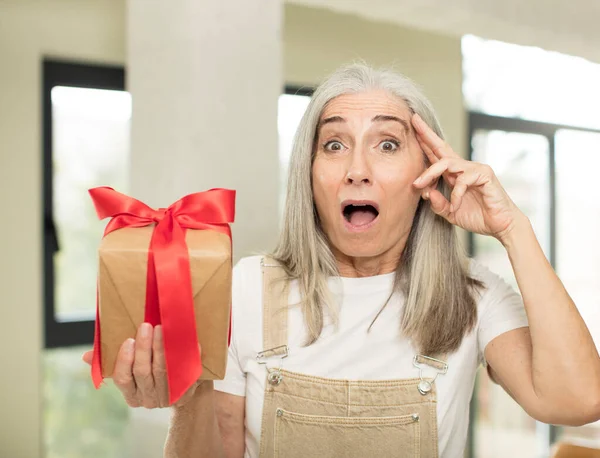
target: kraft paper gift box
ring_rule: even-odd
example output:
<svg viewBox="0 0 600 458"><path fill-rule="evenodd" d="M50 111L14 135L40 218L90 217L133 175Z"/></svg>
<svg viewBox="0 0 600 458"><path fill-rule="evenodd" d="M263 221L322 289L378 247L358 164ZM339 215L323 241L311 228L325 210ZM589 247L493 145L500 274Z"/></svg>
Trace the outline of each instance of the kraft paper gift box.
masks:
<svg viewBox="0 0 600 458"><path fill-rule="evenodd" d="M153 227L125 228L114 231L104 237L99 248L98 298L99 302L102 368L104 377L111 377L120 347L127 338L135 338L138 327L144 321L145 307L148 251ZM231 241L226 235L210 230L197 230L187 229L186 238L189 254L197 335L202 349L202 359L203 371L200 379L224 379L228 348L228 337L230 317L232 267L231 262Z"/></svg>
<svg viewBox="0 0 600 458"><path fill-rule="evenodd" d="M176 401L198 378L206 380L224 379L230 334L232 263L231 234L228 223L233 222L235 191L216 189L186 196L165 209L154 210L141 202L105 187L90 190L99 218L112 217L107 227L99 248L98 290L95 350L92 374L96 387L100 385L102 378L112 376L120 347L129 338L135 338L140 323L162 324L171 403ZM200 366L198 342L202 349Z"/></svg>

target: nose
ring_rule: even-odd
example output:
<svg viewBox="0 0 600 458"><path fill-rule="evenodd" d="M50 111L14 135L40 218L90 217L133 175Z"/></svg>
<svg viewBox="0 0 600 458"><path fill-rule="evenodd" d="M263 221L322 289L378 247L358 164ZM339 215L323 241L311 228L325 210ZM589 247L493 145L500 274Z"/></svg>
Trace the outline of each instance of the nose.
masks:
<svg viewBox="0 0 600 458"><path fill-rule="evenodd" d="M349 160L345 182L347 184L371 184L372 180L370 166L363 150L354 150L349 156Z"/></svg>

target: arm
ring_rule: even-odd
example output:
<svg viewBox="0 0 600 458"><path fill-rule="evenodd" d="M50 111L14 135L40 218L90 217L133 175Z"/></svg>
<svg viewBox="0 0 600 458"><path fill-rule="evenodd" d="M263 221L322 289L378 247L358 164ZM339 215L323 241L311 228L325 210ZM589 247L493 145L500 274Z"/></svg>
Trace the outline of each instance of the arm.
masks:
<svg viewBox="0 0 600 458"><path fill-rule="evenodd" d="M533 417L545 423L579 426L600 419L600 359L592 338L575 305L544 255L528 219L523 216L501 240L507 251L523 298L530 328L521 328L502 334L490 342L485 349L485 357L489 364L490 375Z"/></svg>
<svg viewBox="0 0 600 458"><path fill-rule="evenodd" d="M434 132L416 113L412 119L418 143L431 165L413 184L430 203L430 209L449 222L471 232L494 237L501 241L508 253L523 298L530 329L518 329L501 334L486 345L484 352L493 378L534 418L547 423L579 425L600 419L600 358L587 328L571 299L545 257L528 219L517 207L501 184L490 166L465 160ZM440 176L452 190L449 201L436 187Z"/></svg>
<svg viewBox="0 0 600 458"><path fill-rule="evenodd" d="M215 391L211 381L204 381L197 388L192 399L183 405L173 407L172 415L164 453L164 458L243 458L245 445L244 428L244 418L245 398Z"/></svg>
<svg viewBox="0 0 600 458"><path fill-rule="evenodd" d="M245 397L231 394L219 391L215 391L216 415L226 458L243 458L245 449Z"/></svg>
<svg viewBox="0 0 600 458"><path fill-rule="evenodd" d="M172 414L164 451L164 458L225 458L215 412L215 401L212 381L203 381L197 388L192 398L183 405L173 407Z"/></svg>

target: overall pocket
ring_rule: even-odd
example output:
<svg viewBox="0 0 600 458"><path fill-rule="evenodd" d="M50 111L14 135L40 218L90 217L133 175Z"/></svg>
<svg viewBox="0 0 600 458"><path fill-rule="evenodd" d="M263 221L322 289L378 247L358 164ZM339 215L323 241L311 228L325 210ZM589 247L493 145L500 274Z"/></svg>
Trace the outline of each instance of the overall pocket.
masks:
<svg viewBox="0 0 600 458"><path fill-rule="evenodd" d="M420 432L419 417L418 413L401 416L375 417L350 417L309 415L291 412L278 407L275 419L274 450L274 458L362 458L374 456L402 458L415 458L420 456Z"/></svg>

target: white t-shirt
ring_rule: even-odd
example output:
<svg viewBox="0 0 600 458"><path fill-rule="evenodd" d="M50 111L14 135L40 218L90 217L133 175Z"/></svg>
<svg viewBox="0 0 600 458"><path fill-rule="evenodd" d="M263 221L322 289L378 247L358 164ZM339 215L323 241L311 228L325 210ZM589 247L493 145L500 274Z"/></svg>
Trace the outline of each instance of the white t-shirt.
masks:
<svg viewBox="0 0 600 458"><path fill-rule="evenodd" d="M326 378L364 380L416 378L420 375L412 363L415 351L399 331L399 318L404 299L395 295L367 333L368 327L391 293L395 273L370 277L356 278L330 277L329 285L333 294L341 295L338 331L330 322L326 322L322 335L313 345L305 346L305 326L299 307L291 307L288 316L288 334L289 356L284 360L283 369ZM478 322L476 328L465 337L458 351L448 357L449 370L447 374L438 376L436 381L438 396L437 408L439 451L441 458L457 458L463 456L469 422L469 405L477 369L483 361L483 353L487 344L497 336L510 330L528 325L521 296L499 277L473 260L470 274L486 283L487 288L478 303ZM213 382L216 390L246 397L246 421L245 458L258 458L266 371L265 366L256 362L256 354L263 350L262 313L262 274L259 256L243 258L234 268L232 297L233 327L225 380ZM299 301L298 282L291 282L289 302L293 304Z"/></svg>

